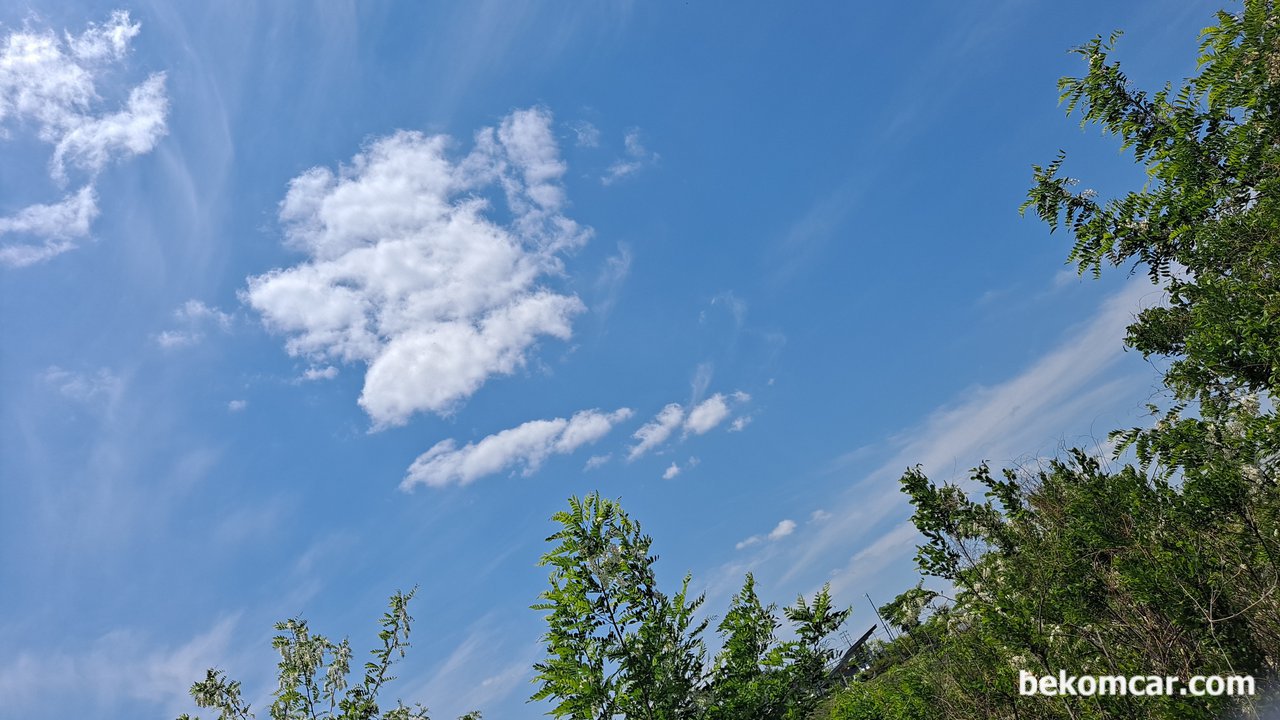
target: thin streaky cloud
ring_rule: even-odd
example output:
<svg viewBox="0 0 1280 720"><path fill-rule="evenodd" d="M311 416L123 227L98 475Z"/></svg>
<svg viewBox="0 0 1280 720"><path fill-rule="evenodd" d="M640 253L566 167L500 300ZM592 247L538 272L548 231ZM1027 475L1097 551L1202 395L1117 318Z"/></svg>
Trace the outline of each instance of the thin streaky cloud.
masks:
<svg viewBox="0 0 1280 720"><path fill-rule="evenodd" d="M624 156L610 165L601 179L602 185L609 186L624 178L636 174L641 170L657 163L660 158L658 154L647 149L642 142L639 129L631 129L624 135Z"/></svg>
<svg viewBox="0 0 1280 720"><path fill-rule="evenodd" d="M1103 401L1106 394L1117 391L1112 383L1100 388L1091 385L1123 355L1123 344L1117 340L1143 303L1156 302L1163 294L1143 279L1132 279L1122 290L1106 300L1091 319L1021 373L996 386L974 390L957 404L936 410L923 423L898 436L903 439L892 456L848 489L841 504L830 508L830 517L790 562L782 583L809 569L834 548L850 544L881 519L902 511L904 503L897 481L906 468L920 463L927 471L953 467L957 461L977 463L985 458L1013 457L1014 453L1034 444Z"/></svg>

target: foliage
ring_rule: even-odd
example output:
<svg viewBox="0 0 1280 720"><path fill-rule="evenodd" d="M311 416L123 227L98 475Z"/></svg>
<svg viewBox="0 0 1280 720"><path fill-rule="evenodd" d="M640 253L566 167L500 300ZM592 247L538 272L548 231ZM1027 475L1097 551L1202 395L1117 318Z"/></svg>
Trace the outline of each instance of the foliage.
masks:
<svg viewBox="0 0 1280 720"><path fill-rule="evenodd" d="M1258 394L1271 399L1280 380L1280 140L1280 16L1273 0L1248 0L1239 14L1217 13L1218 24L1204 31L1198 73L1175 91L1169 86L1152 95L1132 89L1118 63L1109 60L1116 36L1105 42L1098 37L1076 51L1088 61L1089 74L1059 83L1069 109L1113 135L1145 166L1150 180L1144 188L1101 204L1091 191L1073 192L1074 180L1060 175L1063 157L1035 170L1035 183L1023 208L1031 208L1054 229L1065 226L1076 238L1069 260L1098 274L1103 264L1144 266L1168 291L1168 303L1145 309L1128 329L1127 344L1147 357L1170 358L1164 383L1178 402L1155 429L1122 432L1125 446L1134 446L1144 467L1155 468L1168 477L1180 472L1207 512L1241 513L1248 482L1224 477L1220 467L1204 467L1217 459L1258 474L1274 465L1279 427L1274 414L1259 414Z"/></svg>
<svg viewBox="0 0 1280 720"><path fill-rule="evenodd" d="M556 698L553 716L585 720L623 717L650 720L673 720L696 717L694 697L703 673L705 651L700 636L708 623L693 618L704 597L688 598L688 575L677 594L669 597L658 590L653 566L658 558L649 554L652 541L616 502L592 493L583 499L569 498L570 510L557 513L553 518L561 528L547 540L557 544L539 563L551 567L550 586L534 609L548 611L547 658L535 665L536 681L542 685L531 699Z"/></svg>
<svg viewBox="0 0 1280 720"><path fill-rule="evenodd" d="M388 611L383 615L378 636L382 646L372 651L372 660L365 663L363 678L353 686L349 680L351 647L347 638L337 643L310 631L307 621L296 618L277 623L275 629L282 632L273 639L273 646L280 654L278 683L269 712L271 720L430 720L423 705L406 706L401 703L383 713L376 699L384 684L394 679L388 673L392 664L405 656L412 619L406 609L417 589L406 593L397 592L391 596ZM216 709L218 720L247 720L255 717L242 697L240 681L228 681L225 672L210 668L204 680L193 683L190 692L198 707ZM459 720L479 720L481 714L472 711ZM184 714L177 720L199 720Z"/></svg>
<svg viewBox="0 0 1280 720"><path fill-rule="evenodd" d="M1037 168L1026 205L1055 230L1066 229L1075 239L1069 258L1082 272L1133 263L1167 291L1168 302L1143 310L1128 328L1125 343L1149 358L1161 359L1171 405L1153 426L1117 432L1117 458L1130 449L1137 462L1116 467L1077 449L1035 471L992 472L983 464L965 485L935 485L916 467L901 478L924 542L916 557L923 574L946 581L955 596L938 606L921 586L885 608L905 634L881 648L860 682L831 699L825 710L831 718L1092 718L1257 716L1248 699L1172 697L1026 697L1017 695L1017 672L1111 675L1254 675L1265 689L1280 669L1280 493L1276 476L1280 431L1275 409L1280 371L1280 16L1273 0L1247 0L1239 13L1218 13L1217 24L1203 32L1197 75L1153 94L1134 89L1111 54L1118 35L1095 39L1075 51L1087 61L1088 73L1059 83L1068 110L1116 137L1149 172L1145 187L1105 202L1061 174L1064 156Z"/></svg>
<svg viewBox="0 0 1280 720"><path fill-rule="evenodd" d="M706 695L709 699L705 717L711 720L766 720L807 717L830 685L826 666L835 654L822 643L847 619L850 609L835 609L828 587L824 586L810 603L802 596L783 612L794 628L797 639L778 643L775 634L780 625L774 605L762 606L756 594L754 576L747 574L743 587L732 599L730 607L717 630L724 639Z"/></svg>
<svg viewBox="0 0 1280 720"><path fill-rule="evenodd" d="M542 565L551 566L550 586L534 609L547 611L547 657L535 666L540 687L531 699L554 699L553 716L585 720L606 720L612 718L740 720L798 719L807 717L829 686L826 666L835 654L823 644L851 612L837 609L826 586L809 601L802 597L782 611L795 630L795 640L779 641L775 634L781 625L775 605L762 605L750 573L717 628L724 644L708 673L701 636L709 621L694 619L704 597L688 598L689 575L685 577L679 592L670 597L658 590L650 539L616 502L593 493L582 499L570 498L569 509L553 516L561 528L547 540L556 546L542 557Z"/></svg>

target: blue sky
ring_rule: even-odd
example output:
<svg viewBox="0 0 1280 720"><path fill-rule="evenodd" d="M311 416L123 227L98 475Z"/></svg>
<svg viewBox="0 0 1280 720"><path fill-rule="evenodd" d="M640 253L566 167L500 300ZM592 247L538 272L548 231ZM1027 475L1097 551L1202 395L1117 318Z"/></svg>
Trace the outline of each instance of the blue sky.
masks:
<svg viewBox="0 0 1280 720"><path fill-rule="evenodd" d="M168 718L192 709L185 690L211 664L229 669L260 708L272 682L271 622L296 614L366 650L387 594L417 584L415 644L390 695L427 704L440 719L478 707L490 718L537 718L547 708L525 703L542 621L529 607L547 582L536 562L565 498L597 489L621 501L655 538L662 576L673 585L688 570L717 614L750 569L764 598L785 603L830 581L857 635L872 622L864 592L881 604L914 583L913 534L896 477L918 462L936 479L959 479L976 462L1031 463L1068 445L1100 446L1110 429L1138 422L1159 384L1153 368L1120 346L1126 321L1161 295L1142 278L1080 279L1062 264L1069 240L1016 213L1036 164L1067 150L1069 171L1107 194L1143 181L1111 142L1062 115L1054 81L1082 69L1067 48L1123 27L1120 55L1136 82L1149 86L1193 71L1195 38L1215 7L1201 3L819 4L804 10L762 3L359 3L314 4L26 3L0 9L0 696L14 717Z"/></svg>

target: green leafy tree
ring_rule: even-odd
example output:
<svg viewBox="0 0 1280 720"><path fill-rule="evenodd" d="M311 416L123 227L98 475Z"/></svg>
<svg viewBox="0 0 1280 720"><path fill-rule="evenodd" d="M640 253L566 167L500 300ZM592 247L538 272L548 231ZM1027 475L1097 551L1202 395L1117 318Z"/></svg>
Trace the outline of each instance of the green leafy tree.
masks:
<svg viewBox="0 0 1280 720"><path fill-rule="evenodd" d="M398 592L391 596L388 612L383 615L378 636L382 646L372 651L372 659L364 664L364 676L353 684L350 679L351 646L347 638L336 643L324 636L312 633L306 621L298 618L277 623L275 629L281 633L273 639L273 646L280 654L278 682L268 716L273 720L429 720L426 708L419 704L407 706L397 701L395 708L382 711L377 698L384 684L394 679L389 673L391 666L405 656L412 619L408 612L408 604L417 590L406 593ZM205 679L193 684L189 692L198 706L216 710L218 720L249 720L255 717L243 697L240 682L229 680L223 671L210 668ZM472 711L460 720L480 720L480 714ZM184 714L177 720L199 720Z"/></svg>
<svg viewBox="0 0 1280 720"><path fill-rule="evenodd" d="M550 586L534 609L547 611L547 657L534 666L540 687L531 700L555 699L551 715L579 720L606 720L620 716L636 720L679 720L699 716L698 692L703 680L705 651L700 637L708 622L694 618L704 597L689 598L689 575L675 595L669 596L658 590L654 567L657 557L649 554L652 541L615 501L592 494L569 500L570 509L553 516L561 528L547 540L556 546L542 557L540 564L551 567Z"/></svg>
<svg viewBox="0 0 1280 720"><path fill-rule="evenodd" d="M1110 59L1116 37L1095 39L1075 51L1088 62L1088 74L1059 82L1068 109L1113 136L1147 169L1147 185L1102 203L1093 191L1074 191L1076 181L1061 174L1064 157L1035 170L1035 183L1025 204L1054 229L1065 228L1075 239L1069 258L1083 272L1100 273L1103 265L1142 267L1167 290L1168 303L1145 309L1128 329L1126 344L1150 357L1168 358L1164 381L1176 402L1157 427L1120 433L1125 447L1134 446L1143 465L1167 477L1183 476L1189 500L1206 520L1226 513L1256 530L1265 519L1258 516L1257 494L1274 476L1280 437L1274 402L1280 376L1280 132L1280 16L1274 0L1247 0L1239 13L1222 12L1202 36L1198 73L1176 88L1168 85L1154 94L1132 88L1120 65ZM1276 539L1255 535L1268 563L1274 566L1280 554Z"/></svg>
<svg viewBox="0 0 1280 720"><path fill-rule="evenodd" d="M851 612L851 608L837 609L830 592L829 585L824 585L815 595L811 603L802 596L798 597L795 604L784 609L784 615L795 625L798 641L788 644L783 651L790 656L795 691L794 708L788 717L804 717L829 688L829 678L826 667L835 656L835 651L824 643L829 636L838 630Z"/></svg>
<svg viewBox="0 0 1280 720"><path fill-rule="evenodd" d="M782 717L786 710L789 679L784 667L785 661L779 652L775 634L780 625L774 604L763 606L756 592L754 576L748 572L741 590L732 597L730 607L716 629L723 642L721 650L717 655L710 685L706 717L710 720L766 720Z"/></svg>
<svg viewBox="0 0 1280 720"><path fill-rule="evenodd" d="M1280 362L1280 17L1274 0L1246 0L1237 13L1222 12L1203 34L1196 75L1152 94L1134 88L1112 55L1118 35L1095 39L1075 51L1087 62L1087 74L1059 82L1068 111L1116 138L1149 173L1145 186L1105 201L1062 174L1064 156L1036 169L1026 208L1074 238L1069 260L1096 275L1107 265L1141 268L1166 292L1169 301L1142 311L1126 331L1126 345L1161 363L1171 403L1155 425L1114 433L1138 462L1113 468L1082 450L1073 450L1042 468L993 474L981 465L966 486L932 483L918 468L908 470L901 482L914 507L913 521L925 538L916 559L922 573L946 580L956 596L925 619L902 617L903 636L882 648L862 680L828 705L830 718L1170 718L1259 717L1249 698L1131 697L1019 697L1017 671L1105 675L1254 675L1263 694L1280 669L1280 490L1276 477L1280 432L1276 412Z"/></svg>
<svg viewBox="0 0 1280 720"><path fill-rule="evenodd" d="M815 594L812 603L800 596L794 605L783 610L785 616L792 622L797 638L783 642L777 641L776 632L780 626L775 605L763 606L756 593L754 575L747 574L742 589L732 597L730 607L717 629L725 642L717 658L708 691L709 698L706 715L709 720L781 720L785 718L807 718L827 690L830 682L827 666L835 653L824 643L842 624L851 610L835 608L827 586Z"/></svg>

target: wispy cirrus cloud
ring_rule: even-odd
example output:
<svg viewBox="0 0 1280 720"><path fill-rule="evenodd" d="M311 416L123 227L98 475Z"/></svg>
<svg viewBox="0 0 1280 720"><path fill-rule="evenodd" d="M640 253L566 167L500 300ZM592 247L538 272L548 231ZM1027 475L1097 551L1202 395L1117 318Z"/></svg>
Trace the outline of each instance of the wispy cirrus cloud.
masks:
<svg viewBox="0 0 1280 720"><path fill-rule="evenodd" d="M909 514L897 480L907 467L920 464L928 471L971 466L986 459L1004 463L1058 435L1064 428L1086 426L1105 408L1115 409L1116 398L1125 396L1123 388L1135 385L1115 378L1100 381L1122 356L1124 329L1142 305L1160 301L1164 294L1142 279L1134 279L1122 290L1105 301L1089 321L1065 336L1061 344L1038 359L1022 372L997 385L972 390L955 403L937 410L916 426L900 434L892 444L894 453L847 489L845 495L815 516L815 533L787 561L781 583L827 559L832 550L856 543L862 548L830 573L833 589L848 590L876 569L908 558L918 536L909 522L901 522ZM889 529L868 539L866 532L888 518L896 521Z"/></svg>
<svg viewBox="0 0 1280 720"><path fill-rule="evenodd" d="M99 213L95 188L97 175L113 160L150 152L165 133L168 107L164 73L153 73L131 90L121 109L105 112L99 86L114 66L122 63L141 28L125 11L115 11L104 24L91 23L80 35L26 29L9 33L0 44L0 139L10 140L14 129L33 127L38 141L54 146L48 169L50 177L61 187L71 181L69 170L77 171L83 186L54 203L36 203L0 217L0 237L19 236L30 240L0 244L0 263L16 267L33 265L72 249L90 235L92 223Z"/></svg>
<svg viewBox="0 0 1280 720"><path fill-rule="evenodd" d="M646 167L656 164L660 158L658 154L651 151L644 146L639 129L632 128L624 135L624 156L610 165L601 179L601 183L606 186L611 185L626 177L633 175Z"/></svg>
<svg viewBox="0 0 1280 720"><path fill-rule="evenodd" d="M591 233L561 213L566 201L560 179L566 170L551 130L552 115L539 107L511 113L496 127L478 131L472 152L456 160L449 157L450 138L403 130L375 140L338 172L316 167L293 179L279 212L288 244L308 254L305 262L250 278L243 297L271 330L286 336L288 353L315 361L359 362L368 365L359 402L378 428L404 424L415 412L449 413L494 375L516 372L539 337L569 338L572 319L586 308L576 296L558 293L542 285L543 279L563 271L558 253L584 244ZM511 218L504 224L490 217L492 203L477 193L499 189Z"/></svg>
<svg viewBox="0 0 1280 720"><path fill-rule="evenodd" d="M172 349L194 345L202 341L210 330L228 332L231 328L234 319L230 314L209 306L202 302L194 299L188 301L174 311L173 317L179 326L157 333L154 337L155 342L163 348Z"/></svg>
<svg viewBox="0 0 1280 720"><path fill-rule="evenodd" d="M598 147L600 140L600 130L592 123L586 120L582 120L571 124L569 129L574 133L575 141L577 147L593 148Z"/></svg>
<svg viewBox="0 0 1280 720"><path fill-rule="evenodd" d="M579 412L567 419L535 420L488 436L479 441L460 447L451 439L439 442L413 462L400 486L405 491L420 485L443 487L451 484L466 485L482 477L516 467L523 467L522 474L527 476L537 471L549 456L570 453L585 445L594 443L609 433L616 424L631 417L632 411L626 407L610 413L588 410Z"/></svg>
<svg viewBox="0 0 1280 720"><path fill-rule="evenodd" d="M103 634L86 647L70 651L56 649L18 650L0 665L0 693L5 699L7 708L21 716L24 709L33 713L49 709L70 692L81 698L92 698L100 710L133 702L148 705L167 715L174 715L190 709L191 702L186 689L195 678L202 677L207 668L225 665L238 615L222 618L209 629L180 644L166 647L133 630L119 629Z"/></svg>
<svg viewBox="0 0 1280 720"><path fill-rule="evenodd" d="M629 246L624 243L619 243L617 253L607 258L594 284L596 299L593 305L593 311L604 318L609 315L616 303L622 287L629 275L633 257Z"/></svg>
<svg viewBox="0 0 1280 720"><path fill-rule="evenodd" d="M300 377L299 379L303 381L310 381L329 380L337 377L339 371L337 367L330 365L325 366L315 366L307 368Z"/></svg>
<svg viewBox="0 0 1280 720"><path fill-rule="evenodd" d="M519 643L495 627L499 621L493 613L472 624L467 634L427 677L408 682L407 697L422 698L434 708L443 710L442 716L452 717L474 710L482 710L487 715L490 708L508 696L529 679L541 648L536 642Z"/></svg>

